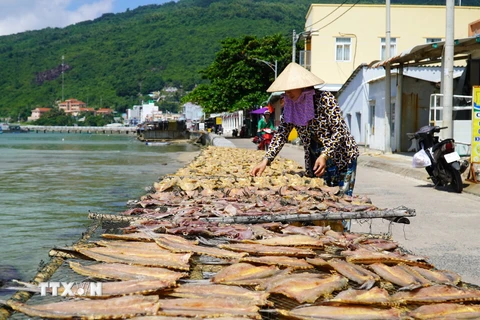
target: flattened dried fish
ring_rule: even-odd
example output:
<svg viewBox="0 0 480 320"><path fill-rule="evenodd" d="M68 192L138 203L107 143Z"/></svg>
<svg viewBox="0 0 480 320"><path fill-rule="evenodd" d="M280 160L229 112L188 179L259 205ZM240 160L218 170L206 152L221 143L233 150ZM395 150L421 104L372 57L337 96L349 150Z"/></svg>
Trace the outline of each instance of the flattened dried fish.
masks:
<svg viewBox="0 0 480 320"><path fill-rule="evenodd" d="M8 305L14 310L25 314L29 316L36 317L58 319L121 319L143 315L155 315L159 308L159 296L130 295L126 296L107 299L95 300L72 300L46 304L40 305L29 305L18 302L12 300L8 301Z"/></svg>
<svg viewBox="0 0 480 320"><path fill-rule="evenodd" d="M251 264L247 263L236 263L227 267L226 267L213 276L211 280L213 283L224 284L237 283L241 281L252 279L257 279L266 278L276 274L280 269L275 266L255 266Z"/></svg>
<svg viewBox="0 0 480 320"><path fill-rule="evenodd" d="M156 244L160 247L171 251L177 253L194 253L206 255L215 257L219 258L232 259L239 259L247 254L245 253L238 253L227 250L216 248L201 246L195 244L190 241L186 242L179 241L178 239L184 239L180 237L172 235L165 235L155 240Z"/></svg>
<svg viewBox="0 0 480 320"><path fill-rule="evenodd" d="M302 273L298 274L292 274L285 278L276 281L272 283L267 283L266 291L270 293L275 293L282 294L290 298L294 299L300 303L306 303L304 302L312 303L322 296L328 296L334 291L343 289L348 284L348 280L344 277L339 275L334 275L324 278L315 274L307 273Z"/></svg>
<svg viewBox="0 0 480 320"><path fill-rule="evenodd" d="M116 263L102 263L91 265L81 265L80 263L71 261L73 262L69 262L71 269L80 274L90 277L101 279L123 280L146 279L161 279L169 281L176 281L183 277L187 277L189 273L178 272L164 268L154 267L147 267Z"/></svg>
<svg viewBox="0 0 480 320"><path fill-rule="evenodd" d="M418 256L386 251L378 252L371 251L363 248L359 248L359 249L351 251L342 251L341 255L346 256L347 261L360 264L366 264L381 263L391 265L391 264L395 265L400 263L404 263L410 266L417 266L431 269L434 266L427 262L426 258Z"/></svg>
<svg viewBox="0 0 480 320"><path fill-rule="evenodd" d="M306 235L296 234L294 235L289 235L271 238L266 239L254 240L244 240L243 243L255 243L270 246L304 246L320 248L323 247L323 243L321 239Z"/></svg>
<svg viewBox="0 0 480 320"><path fill-rule="evenodd" d="M384 279L403 288L407 289L411 289L416 288L420 286L426 286L432 283L418 274L411 273L408 269L405 268L400 264L396 266L388 266L384 264L379 263L376 263L369 266L373 271Z"/></svg>
<svg viewBox="0 0 480 320"><path fill-rule="evenodd" d="M375 287L369 290L358 290L350 289L343 291L339 293L332 299L328 300L328 303L343 304L353 304L376 305L389 305L392 301L390 296L386 290L382 288Z"/></svg>
<svg viewBox="0 0 480 320"><path fill-rule="evenodd" d="M239 252L245 252L249 254L256 255L276 255L304 257L309 256L313 256L316 254L310 249L305 249L293 247L279 246L268 246L259 244L247 243L235 243L231 244L222 244L218 246L221 248Z"/></svg>
<svg viewBox="0 0 480 320"><path fill-rule="evenodd" d="M375 283L375 282L380 280L379 276L360 266L338 259L332 259L327 262L332 267L338 272L349 279L357 283L362 285L359 289L370 289Z"/></svg>
<svg viewBox="0 0 480 320"><path fill-rule="evenodd" d="M411 266L410 269L414 270L427 279L438 284L450 284L457 285L461 280L461 276L453 271L445 270L431 270L419 267Z"/></svg>
<svg viewBox="0 0 480 320"><path fill-rule="evenodd" d="M215 298L224 298L243 299L251 301L254 304L260 306L272 304L268 300L269 294L265 292L248 290L248 289L236 286L217 284L184 284L174 289L170 294L171 296L187 298L202 298L206 299Z"/></svg>
<svg viewBox="0 0 480 320"><path fill-rule="evenodd" d="M86 256L97 261L112 263L122 263L146 266L163 267L171 269L175 269L188 271L190 267L189 261L192 254L176 254L159 248L158 252L150 251L145 253L141 252L139 253L119 250L115 250L114 248L99 247L95 248L77 248L77 251Z"/></svg>
<svg viewBox="0 0 480 320"><path fill-rule="evenodd" d="M381 309L365 307L347 306L342 307L332 306L311 306L307 307L302 307L296 308L290 311L286 310L278 310L280 314L298 319L307 319L314 320L312 319L349 320L392 320L401 319L401 311L395 308L387 309Z"/></svg>
<svg viewBox="0 0 480 320"><path fill-rule="evenodd" d="M160 307L157 315L174 316L201 317L201 318L210 317L241 316L258 319L262 319L259 313L259 307L250 301L239 299L214 298L206 299L177 298L179 299L163 299L159 301Z"/></svg>
<svg viewBox="0 0 480 320"><path fill-rule="evenodd" d="M480 305L470 305L447 303L440 303L442 304L437 304L421 306L414 310L408 313L408 317L409 316L415 319L479 319L480 317Z"/></svg>
<svg viewBox="0 0 480 320"><path fill-rule="evenodd" d="M398 292L392 295L392 299L400 303L418 303L425 304L430 303L453 302L476 302L480 301L480 290L473 289L459 288L447 285L435 285L433 286L427 287L405 292Z"/></svg>
<svg viewBox="0 0 480 320"><path fill-rule="evenodd" d="M259 264L274 265L281 267L287 267L293 269L310 269L314 267L303 259L293 257L281 256L263 256L261 257L247 256L240 259L240 262L246 262Z"/></svg>
<svg viewBox="0 0 480 320"><path fill-rule="evenodd" d="M75 295L79 292L82 292L81 297L96 298L102 298L140 294L150 294L159 292L165 289L171 288L176 286L176 282L158 279L134 279L134 280L103 282L101 288L101 294L94 292L92 296L90 290L85 290L85 286L78 284L74 285L69 291ZM60 287L57 294L63 294L65 290L64 287ZM79 289L83 289L85 291L79 291Z"/></svg>
<svg viewBox="0 0 480 320"><path fill-rule="evenodd" d="M152 232L147 233L142 231L138 232L125 234L103 234L100 236L106 239L123 240L138 241L153 242L155 238L159 236L159 234Z"/></svg>

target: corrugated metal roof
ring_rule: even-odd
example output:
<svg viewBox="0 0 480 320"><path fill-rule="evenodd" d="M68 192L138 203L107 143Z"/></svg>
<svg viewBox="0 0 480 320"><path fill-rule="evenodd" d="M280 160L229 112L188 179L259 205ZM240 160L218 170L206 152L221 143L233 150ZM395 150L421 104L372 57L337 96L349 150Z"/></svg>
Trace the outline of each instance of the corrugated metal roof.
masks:
<svg viewBox="0 0 480 320"><path fill-rule="evenodd" d="M442 62L441 61L445 41L430 43L416 46L404 51L401 53L388 59L381 61L372 61L368 67L373 68L382 67L389 63L392 68L397 68L401 65L409 64L410 65L429 64ZM478 35L473 37L458 39L454 41L454 56L458 57L460 55L468 55L475 51L480 51L480 35Z"/></svg>

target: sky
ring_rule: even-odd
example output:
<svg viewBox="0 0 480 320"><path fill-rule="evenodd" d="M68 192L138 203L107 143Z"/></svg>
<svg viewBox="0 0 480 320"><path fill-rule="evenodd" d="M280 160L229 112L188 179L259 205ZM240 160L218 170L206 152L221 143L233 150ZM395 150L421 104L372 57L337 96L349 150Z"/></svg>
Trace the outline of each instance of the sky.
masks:
<svg viewBox="0 0 480 320"><path fill-rule="evenodd" d="M38 30L49 27L64 27L81 21L92 20L99 17L105 13L119 13L124 12L128 9L134 9L139 6L153 4L162 4L173 0L0 0L0 36L4 35L8 35L31 30Z"/></svg>

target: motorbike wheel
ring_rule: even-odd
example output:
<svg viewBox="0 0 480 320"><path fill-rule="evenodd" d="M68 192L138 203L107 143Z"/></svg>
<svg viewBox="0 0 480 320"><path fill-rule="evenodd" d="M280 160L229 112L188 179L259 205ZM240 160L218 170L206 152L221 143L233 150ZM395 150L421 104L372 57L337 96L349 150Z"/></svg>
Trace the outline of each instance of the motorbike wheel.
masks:
<svg viewBox="0 0 480 320"><path fill-rule="evenodd" d="M459 171L453 168L450 168L451 180L450 186L454 189L454 191L458 193L462 193L463 189L463 183L461 175Z"/></svg>

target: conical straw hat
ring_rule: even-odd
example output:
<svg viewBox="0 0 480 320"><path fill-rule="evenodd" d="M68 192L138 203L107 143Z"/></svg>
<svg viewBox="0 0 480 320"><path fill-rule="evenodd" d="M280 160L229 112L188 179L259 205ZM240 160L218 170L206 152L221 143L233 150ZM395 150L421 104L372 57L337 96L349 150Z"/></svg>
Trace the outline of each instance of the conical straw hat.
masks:
<svg viewBox="0 0 480 320"><path fill-rule="evenodd" d="M269 92L274 92L310 87L325 83L324 81L312 73L295 62L291 62L282 72L266 91Z"/></svg>

